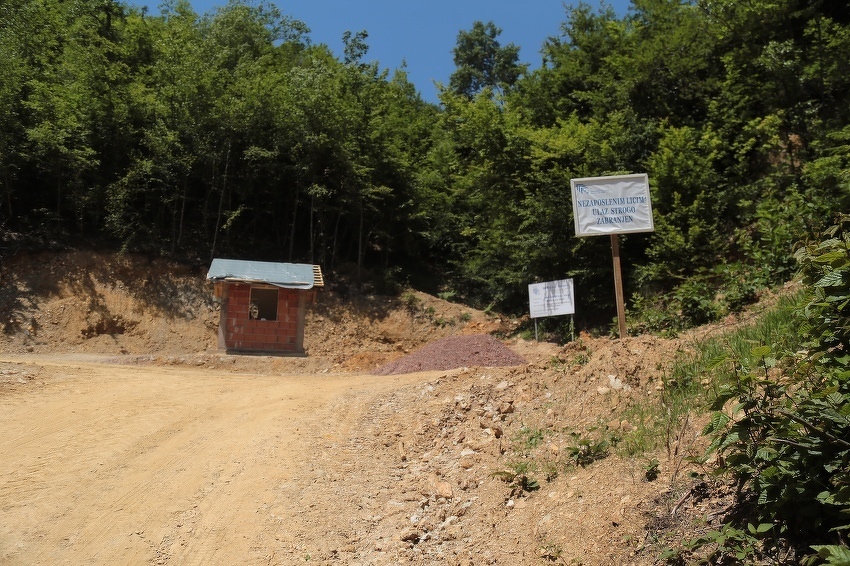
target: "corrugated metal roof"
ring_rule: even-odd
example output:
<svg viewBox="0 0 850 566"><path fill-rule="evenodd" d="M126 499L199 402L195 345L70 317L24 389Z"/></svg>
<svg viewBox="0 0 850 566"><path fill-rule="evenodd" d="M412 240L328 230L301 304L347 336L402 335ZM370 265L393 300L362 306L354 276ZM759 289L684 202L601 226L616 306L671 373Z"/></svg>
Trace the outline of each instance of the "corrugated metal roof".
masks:
<svg viewBox="0 0 850 566"><path fill-rule="evenodd" d="M224 259L216 258L212 262L206 279L266 283L285 288L310 289L316 286L324 286L320 268L311 264L302 264L267 262Z"/></svg>

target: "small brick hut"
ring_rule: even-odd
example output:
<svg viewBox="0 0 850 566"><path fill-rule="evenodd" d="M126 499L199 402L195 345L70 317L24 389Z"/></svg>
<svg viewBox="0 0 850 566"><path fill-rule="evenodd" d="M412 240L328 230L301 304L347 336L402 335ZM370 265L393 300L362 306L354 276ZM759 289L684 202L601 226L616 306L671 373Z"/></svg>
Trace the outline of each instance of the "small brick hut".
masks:
<svg viewBox="0 0 850 566"><path fill-rule="evenodd" d="M218 347L228 351L283 354L304 354L304 335L306 308L315 302L316 288L324 285L321 269L317 265L218 259L213 259L206 279L213 280L215 297L221 302Z"/></svg>

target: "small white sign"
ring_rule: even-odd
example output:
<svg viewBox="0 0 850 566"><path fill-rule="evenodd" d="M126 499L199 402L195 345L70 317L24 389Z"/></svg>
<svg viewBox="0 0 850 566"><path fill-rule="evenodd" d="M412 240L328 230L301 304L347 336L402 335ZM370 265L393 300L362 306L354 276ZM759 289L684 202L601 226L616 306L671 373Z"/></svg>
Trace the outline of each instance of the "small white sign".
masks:
<svg viewBox="0 0 850 566"><path fill-rule="evenodd" d="M531 318L562 315L575 313L574 294L574 287L572 278L563 280L532 284L529 284L529 294L530 314Z"/></svg>
<svg viewBox="0 0 850 566"><path fill-rule="evenodd" d="M588 236L623 233L650 232L654 231L654 225L647 174L628 175L571 179L572 196L576 236Z"/></svg>

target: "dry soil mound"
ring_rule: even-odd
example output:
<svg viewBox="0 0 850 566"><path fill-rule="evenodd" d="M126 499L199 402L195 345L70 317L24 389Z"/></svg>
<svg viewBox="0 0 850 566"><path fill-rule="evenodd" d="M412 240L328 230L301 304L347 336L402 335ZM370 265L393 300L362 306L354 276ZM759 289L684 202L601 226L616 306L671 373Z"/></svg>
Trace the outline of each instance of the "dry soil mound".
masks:
<svg viewBox="0 0 850 566"><path fill-rule="evenodd" d="M409 373L421 371L438 371L466 367L494 367L515 366L527 363L525 359L514 352L491 335L463 335L447 337L430 343L411 354L384 365L372 372L377 375L387 375Z"/></svg>

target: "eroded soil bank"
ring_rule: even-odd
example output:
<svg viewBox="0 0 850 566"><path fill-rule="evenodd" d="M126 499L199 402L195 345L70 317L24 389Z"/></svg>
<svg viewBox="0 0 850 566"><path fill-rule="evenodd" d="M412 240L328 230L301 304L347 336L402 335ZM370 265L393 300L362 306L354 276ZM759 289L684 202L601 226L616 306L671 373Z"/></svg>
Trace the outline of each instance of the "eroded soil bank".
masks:
<svg viewBox="0 0 850 566"><path fill-rule="evenodd" d="M216 308L201 272L160 263L92 254L65 254L18 258L3 265L0 299L4 312L0 377L0 563L163 564L653 564L667 537L707 526L720 502L696 496L684 456L700 451L699 424L686 422L667 435L658 451L627 459L614 446L583 467L574 463L580 441L622 440L646 415L631 409L663 394L662 379L675 353L687 349L690 339L666 340L647 336L622 340L587 337L565 346L514 339L499 342L525 361L505 367L470 366L377 376L371 372L450 336L505 334L516 324L415 292L399 298L362 297L353 302L325 293L308 316L307 357L229 356L215 350ZM646 468L655 459L660 473L654 481L647 480Z"/></svg>

